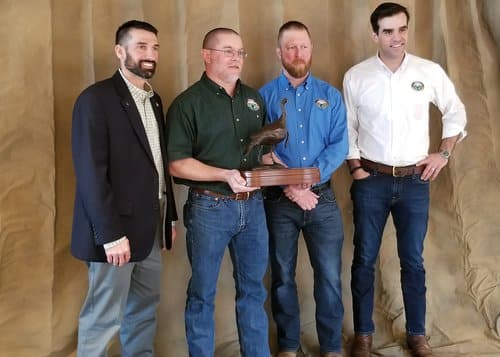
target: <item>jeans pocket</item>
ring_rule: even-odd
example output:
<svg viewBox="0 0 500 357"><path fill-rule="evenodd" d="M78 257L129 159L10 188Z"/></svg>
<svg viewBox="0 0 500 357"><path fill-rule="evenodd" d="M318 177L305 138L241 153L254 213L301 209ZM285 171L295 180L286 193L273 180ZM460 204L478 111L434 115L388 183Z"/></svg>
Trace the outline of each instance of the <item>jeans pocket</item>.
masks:
<svg viewBox="0 0 500 357"><path fill-rule="evenodd" d="M360 179L353 179L353 182L361 182L366 181L372 178L373 176L374 178L374 174L372 173L371 172L368 176Z"/></svg>
<svg viewBox="0 0 500 357"><path fill-rule="evenodd" d="M412 178L413 181L417 184L425 185L429 185L430 184L430 180L422 180L420 175L413 175Z"/></svg>
<svg viewBox="0 0 500 357"><path fill-rule="evenodd" d="M221 206L223 201L223 199L218 198L200 194L196 193L192 193L191 197L190 198L190 205L194 208L209 210L217 208Z"/></svg>
<svg viewBox="0 0 500 357"><path fill-rule="evenodd" d="M318 201L321 202L336 203L336 198L334 193L332 189L326 189L320 192Z"/></svg>

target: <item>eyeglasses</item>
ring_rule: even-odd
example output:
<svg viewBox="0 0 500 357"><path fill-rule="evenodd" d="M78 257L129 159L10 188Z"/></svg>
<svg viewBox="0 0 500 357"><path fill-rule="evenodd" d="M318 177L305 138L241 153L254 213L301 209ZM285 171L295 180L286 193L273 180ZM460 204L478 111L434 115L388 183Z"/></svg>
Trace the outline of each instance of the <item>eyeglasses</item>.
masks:
<svg viewBox="0 0 500 357"><path fill-rule="evenodd" d="M247 57L249 55L248 54L245 50L241 49L240 50L230 49L219 49L211 48L207 48L205 49L216 51L223 52L225 56L225 57L232 58L237 55L238 57L243 59Z"/></svg>

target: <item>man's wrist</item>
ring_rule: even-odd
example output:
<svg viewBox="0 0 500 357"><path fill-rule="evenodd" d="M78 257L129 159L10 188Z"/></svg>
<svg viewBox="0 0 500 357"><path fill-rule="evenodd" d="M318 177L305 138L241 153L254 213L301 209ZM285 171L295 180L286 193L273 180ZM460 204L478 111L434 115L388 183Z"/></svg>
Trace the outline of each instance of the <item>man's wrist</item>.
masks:
<svg viewBox="0 0 500 357"><path fill-rule="evenodd" d="M449 151L445 149L440 149L440 152L439 153L442 158L446 160L448 160L451 156L451 155L450 151Z"/></svg>
<svg viewBox="0 0 500 357"><path fill-rule="evenodd" d="M353 175L357 170L362 169L364 168L360 165L358 166L356 166L350 169L350 174Z"/></svg>
<svg viewBox="0 0 500 357"><path fill-rule="evenodd" d="M107 250L116 246L122 243L122 242L126 240L126 237L122 237L122 238L116 240L108 243L103 244L103 248L106 250Z"/></svg>

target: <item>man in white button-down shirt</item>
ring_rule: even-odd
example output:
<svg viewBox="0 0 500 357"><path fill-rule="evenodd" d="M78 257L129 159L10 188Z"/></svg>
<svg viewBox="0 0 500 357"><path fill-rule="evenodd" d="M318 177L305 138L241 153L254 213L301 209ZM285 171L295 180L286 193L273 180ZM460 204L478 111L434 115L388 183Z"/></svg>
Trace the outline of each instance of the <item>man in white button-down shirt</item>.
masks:
<svg viewBox="0 0 500 357"><path fill-rule="evenodd" d="M349 138L348 165L354 180L351 190L355 228L351 286L352 290L354 326L355 334L351 356L370 356L372 337L375 328L372 319L374 291L374 266L378 255L383 231L390 212L396 229L398 251L401 269L401 281L405 311L408 346L414 356L433 356L425 336L426 288L423 261L423 244L427 228L429 204L429 181L436 179L441 169L446 166L455 144L465 136L466 115L464 107L447 75L438 64L406 53L409 15L406 7L393 3L383 3L375 9L371 16L372 38L378 46L378 54L352 67L344 76L344 92L347 111ZM441 142L438 148L429 148L429 103L435 104L442 114L443 129Z"/></svg>

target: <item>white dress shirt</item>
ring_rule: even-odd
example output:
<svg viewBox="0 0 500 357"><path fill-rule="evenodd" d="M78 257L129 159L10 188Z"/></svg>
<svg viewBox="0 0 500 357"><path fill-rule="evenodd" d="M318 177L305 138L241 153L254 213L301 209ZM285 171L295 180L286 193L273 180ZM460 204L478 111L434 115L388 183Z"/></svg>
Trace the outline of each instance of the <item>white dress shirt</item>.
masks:
<svg viewBox="0 0 500 357"><path fill-rule="evenodd" d="M429 145L429 103L435 104L441 112L443 125L442 138L452 137L461 134L461 138L465 137L466 114L464 106L456 92L454 86L444 71L438 64L407 53L401 65L394 74L376 55L354 66L345 74L343 86L348 121L349 151L347 159L358 159L362 157L369 160L392 166L402 166L414 164L428 155Z"/></svg>

